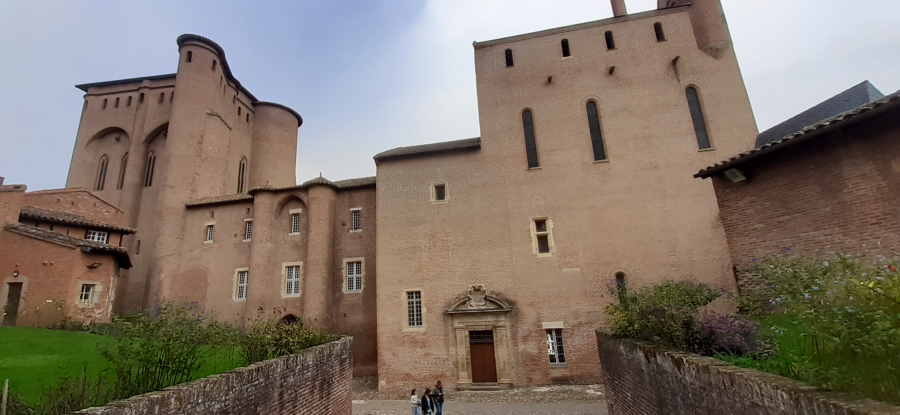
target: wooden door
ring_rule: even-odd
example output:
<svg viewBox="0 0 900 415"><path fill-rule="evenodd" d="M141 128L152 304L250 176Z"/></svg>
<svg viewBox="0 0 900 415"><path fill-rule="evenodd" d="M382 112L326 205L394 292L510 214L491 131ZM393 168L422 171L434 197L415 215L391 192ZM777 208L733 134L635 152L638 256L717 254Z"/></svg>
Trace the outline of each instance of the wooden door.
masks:
<svg viewBox="0 0 900 415"><path fill-rule="evenodd" d="M472 378L473 383L482 383L497 382L496 366L494 352L494 343L470 343Z"/></svg>
<svg viewBox="0 0 900 415"><path fill-rule="evenodd" d="M15 326L23 283L8 283L8 297L4 308L5 314L3 318L2 325L7 326Z"/></svg>

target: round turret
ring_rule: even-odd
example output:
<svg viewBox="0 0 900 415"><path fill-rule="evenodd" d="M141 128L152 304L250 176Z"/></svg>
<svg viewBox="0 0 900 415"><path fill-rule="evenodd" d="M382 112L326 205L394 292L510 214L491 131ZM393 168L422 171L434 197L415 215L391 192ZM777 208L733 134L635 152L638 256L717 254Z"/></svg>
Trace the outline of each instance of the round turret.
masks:
<svg viewBox="0 0 900 415"><path fill-rule="evenodd" d="M254 105L255 117L252 140L249 182L251 188L266 185L281 187L297 185L295 173L298 129L302 122L302 118L294 111L283 105L265 102L256 102Z"/></svg>

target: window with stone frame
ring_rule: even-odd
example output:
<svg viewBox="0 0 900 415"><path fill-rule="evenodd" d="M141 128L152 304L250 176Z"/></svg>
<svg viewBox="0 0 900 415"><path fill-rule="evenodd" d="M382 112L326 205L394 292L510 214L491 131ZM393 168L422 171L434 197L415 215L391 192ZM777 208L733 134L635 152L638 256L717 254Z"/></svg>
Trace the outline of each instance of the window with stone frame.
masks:
<svg viewBox="0 0 900 415"><path fill-rule="evenodd" d="M536 248L536 253L540 255L543 254L550 254L552 243L552 239L550 221L548 218L535 218L532 223L532 231L534 239L534 248Z"/></svg>
<svg viewBox="0 0 900 415"><path fill-rule="evenodd" d="M237 272L236 290L235 297L236 300L246 300L248 292L249 271L245 270L242 270Z"/></svg>
<svg viewBox="0 0 900 415"><path fill-rule="evenodd" d="M360 218L361 208L355 208L351 210L351 231L361 231L361 222Z"/></svg>
<svg viewBox="0 0 900 415"><path fill-rule="evenodd" d="M95 288L95 284L82 284L80 288L79 296L78 301L80 303L88 303L93 302L93 295Z"/></svg>
<svg viewBox="0 0 900 415"><path fill-rule="evenodd" d="M210 224L206 226L206 242L213 242L214 238L214 231L215 225L211 224Z"/></svg>
<svg viewBox="0 0 900 415"><path fill-rule="evenodd" d="M300 230L300 214L298 213L292 213L291 216L291 234L299 234Z"/></svg>
<svg viewBox="0 0 900 415"><path fill-rule="evenodd" d="M549 361L551 366L556 365L565 365L566 361L562 329L547 329L546 331Z"/></svg>
<svg viewBox="0 0 900 415"><path fill-rule="evenodd" d="M346 292L358 292L362 291L362 261L346 262Z"/></svg>
<svg viewBox="0 0 900 415"><path fill-rule="evenodd" d="M407 310L408 318L407 323L408 327L423 327L422 304L421 291L409 291L406 293L407 297Z"/></svg>
<svg viewBox="0 0 900 415"><path fill-rule="evenodd" d="M90 241L104 244L108 244L108 232L92 230L88 230L85 239Z"/></svg>
<svg viewBox="0 0 900 415"><path fill-rule="evenodd" d="M245 220L245 234L244 241L251 241L252 236L253 222L252 220Z"/></svg>
<svg viewBox="0 0 900 415"><path fill-rule="evenodd" d="M298 265L285 266L285 295L296 295L300 294L300 266Z"/></svg>

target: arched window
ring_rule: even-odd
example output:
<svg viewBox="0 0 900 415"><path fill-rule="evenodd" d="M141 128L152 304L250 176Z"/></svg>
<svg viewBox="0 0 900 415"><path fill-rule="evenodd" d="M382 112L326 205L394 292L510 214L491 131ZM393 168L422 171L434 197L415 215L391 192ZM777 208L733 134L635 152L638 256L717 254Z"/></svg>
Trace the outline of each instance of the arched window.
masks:
<svg viewBox="0 0 900 415"><path fill-rule="evenodd" d="M506 66L508 67L512 67L513 65L513 53L511 49L506 49L505 52L505 56Z"/></svg>
<svg viewBox="0 0 900 415"><path fill-rule="evenodd" d="M567 57L571 56L568 39L562 39L561 44L563 57Z"/></svg>
<svg viewBox="0 0 900 415"><path fill-rule="evenodd" d="M532 114L530 110L525 110L522 114L523 125L524 131L526 148L528 168L534 168L539 167L538 157L536 150L536 143L533 120Z"/></svg>
<svg viewBox="0 0 900 415"><path fill-rule="evenodd" d="M586 109L589 123L589 127L593 152L595 162L596 161L606 159L605 151L602 139L600 120L597 106L594 101L589 101L586 105Z"/></svg>
<svg viewBox="0 0 900 415"><path fill-rule="evenodd" d="M102 191L104 188L106 176L108 165L108 156L104 154L100 159L99 164L95 186L94 190L98 191Z"/></svg>
<svg viewBox="0 0 900 415"><path fill-rule="evenodd" d="M119 104L120 98L116 97L118 98L115 98L114 108L118 108Z"/></svg>
<svg viewBox="0 0 900 415"><path fill-rule="evenodd" d="M605 34L605 38L607 49L608 50L616 49L613 34L611 31L606 31Z"/></svg>
<svg viewBox="0 0 900 415"><path fill-rule="evenodd" d="M212 68L210 68L214 71L216 70L217 66L217 61L215 60L213 60L212 64Z"/></svg>
<svg viewBox="0 0 900 415"><path fill-rule="evenodd" d="M125 173L127 165L128 157L128 153L126 153L123 157L121 161L120 171L119 174L117 184L117 189L122 189L124 183Z"/></svg>
<svg viewBox="0 0 900 415"><path fill-rule="evenodd" d="M186 62L189 63L192 61L192 51L188 51L186 55Z"/></svg>
<svg viewBox="0 0 900 415"><path fill-rule="evenodd" d="M153 178L155 167L156 156L154 151L151 150L148 154L146 167L145 174L144 187L151 187L152 185Z"/></svg>
<svg viewBox="0 0 900 415"><path fill-rule="evenodd" d="M662 25L662 24L658 22L654 24L654 28L656 36L657 41L659 42L666 41L666 40Z"/></svg>
<svg viewBox="0 0 900 415"><path fill-rule="evenodd" d="M104 99L102 105L102 109L106 109L107 104L108 100L109 99Z"/></svg>
<svg viewBox="0 0 900 415"><path fill-rule="evenodd" d="M705 123L705 120L700 103L698 93L694 87L688 87L685 92L689 107L695 133L699 149L707 149L711 148L710 140Z"/></svg>
<svg viewBox="0 0 900 415"><path fill-rule="evenodd" d="M246 158L242 157L239 164L238 180L237 193L242 193L244 192L246 172Z"/></svg>

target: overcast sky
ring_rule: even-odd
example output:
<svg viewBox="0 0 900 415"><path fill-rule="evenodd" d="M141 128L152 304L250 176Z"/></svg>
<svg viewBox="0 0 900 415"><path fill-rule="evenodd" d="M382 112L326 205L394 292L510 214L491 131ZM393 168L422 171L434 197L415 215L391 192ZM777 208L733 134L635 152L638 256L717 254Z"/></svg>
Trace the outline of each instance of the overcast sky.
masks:
<svg viewBox="0 0 900 415"><path fill-rule="evenodd" d="M332 180L374 175L373 154L393 147L479 136L472 41L481 41L608 17L612 14L607 0L479 0L237 1L77 1L1 0L0 11L0 175L9 183L26 183L30 190L64 187L84 95L74 84L170 73L177 69L177 35L191 32L211 38L224 47L235 77L261 100L279 102L297 110L305 120L299 131L297 174L301 182L320 174ZM900 0L722 0L758 125L763 130L867 78L886 95L900 89L900 31L895 30ZM654 9L656 0L625 0L630 13Z"/></svg>

